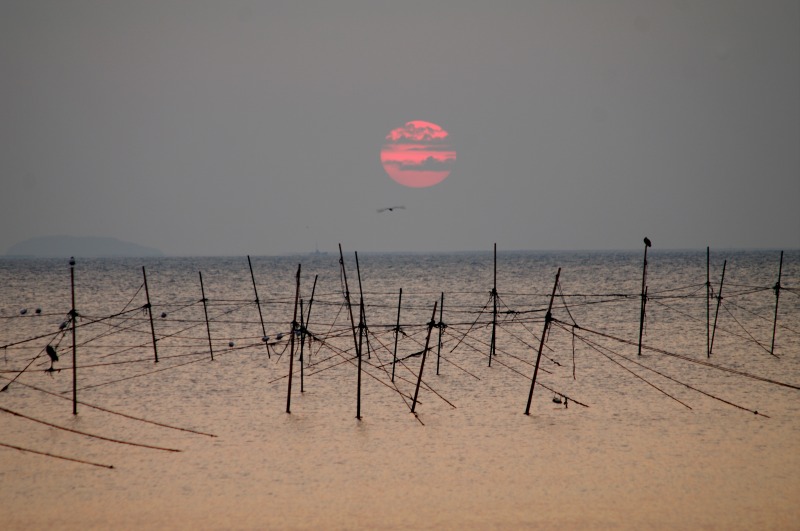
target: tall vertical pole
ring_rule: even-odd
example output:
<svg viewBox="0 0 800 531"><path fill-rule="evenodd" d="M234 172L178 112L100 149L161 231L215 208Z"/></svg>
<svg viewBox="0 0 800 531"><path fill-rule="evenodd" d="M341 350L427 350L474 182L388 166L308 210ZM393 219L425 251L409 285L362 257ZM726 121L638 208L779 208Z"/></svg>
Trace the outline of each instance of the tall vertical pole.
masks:
<svg viewBox="0 0 800 531"><path fill-rule="evenodd" d="M77 367L76 344L76 328L77 314L75 302L75 294L74 271L75 260L72 256L69 263L70 265L71 287L71 303L72 307L70 313L72 325L72 356L73 396L73 415L77 415Z"/></svg>
<svg viewBox="0 0 800 531"><path fill-rule="evenodd" d="M645 315L646 299L647 301L646 291L647 261L647 249L651 246L651 242L646 236L644 239L645 247L644 252L643 271L641 293L641 299L640 322L638 348L638 356L641 356L641 351L642 339Z"/></svg>
<svg viewBox="0 0 800 531"><path fill-rule="evenodd" d="M776 299L774 317L772 337L770 352L774 356L774 349L776 329L777 324L778 312L778 308L779 298L781 286L782 266L783 258L783 251L781 251L780 260L778 280L774 287Z"/></svg>
<svg viewBox="0 0 800 531"><path fill-rule="evenodd" d="M430 337L432 330L435 325L435 318L437 306L435 302L431 318L429 323L425 346L422 354L422 358L412 405L411 412L416 415L415 410L416 405L424 368L427 353L429 346Z"/></svg>
<svg viewBox="0 0 800 531"><path fill-rule="evenodd" d="M366 357L369 359L371 358L370 351L370 344L366 319L365 308L363 301L363 290L362 286L358 256L357 252L355 252L355 257L358 283L359 287L359 292L361 304L360 305L360 326L364 326L364 339L366 340L367 352L368 356Z"/></svg>
<svg viewBox="0 0 800 531"><path fill-rule="evenodd" d="M300 299L300 350L299 354L300 370L301 392L302 394L304 391L304 356L305 334L305 323L304 316L303 299Z"/></svg>
<svg viewBox="0 0 800 531"><path fill-rule="evenodd" d="M268 358L271 358L266 338L267 337L261 308L252 266L250 257L248 254L247 258L253 286L254 290L255 298L255 302L257 306L262 330L262 339L264 343L267 350Z"/></svg>
<svg viewBox="0 0 800 531"><path fill-rule="evenodd" d="M712 332L711 339L709 347L709 353L708 358L712 354L714 341L718 315L719 311L719 307L722 299L722 290L723 286L726 267L727 260L725 260L723 264L723 268L720 285L719 291L717 297L717 302Z"/></svg>
<svg viewBox="0 0 800 531"><path fill-rule="evenodd" d="M555 294L559 280L561 268L559 266L550 299L547 312L545 316L545 321L539 347L533 376L526 408L525 415L529 415L532 397L536 381L543 347L552 318L552 314L551 312Z"/></svg>
<svg viewBox="0 0 800 531"><path fill-rule="evenodd" d="M207 330L208 342L211 358L212 362L214 360L213 350L211 338L210 328L207 311L207 300L205 295L202 274L199 270L199 276L201 288L202 300L206 325Z"/></svg>
<svg viewBox="0 0 800 531"><path fill-rule="evenodd" d="M361 379L361 369L360 365L361 357L361 341L356 329L352 309L350 295L342 252L341 244L339 244L340 256L340 267L345 289L345 298L349 313L354 342L354 346L359 363L358 372L357 405L357 414L356 418L360 420L360 395L361 391L360 387Z"/></svg>
<svg viewBox="0 0 800 531"><path fill-rule="evenodd" d="M707 278L706 285L707 295L706 299L707 313L707 357L710 358L710 310L711 291L710 274L710 249L707 245L707 255L706 259L707 271Z"/></svg>
<svg viewBox="0 0 800 531"><path fill-rule="evenodd" d="M394 348L392 368L392 374L391 381L394 382L395 376L395 368L397 360L397 348L400 331L400 318L402 295L402 288L400 288L399 293L397 312L397 320L395 330L395 335Z"/></svg>
<svg viewBox="0 0 800 531"><path fill-rule="evenodd" d="M497 262L496 251L497 247L495 242L494 247L494 280L491 294L493 301L493 311L492 330L490 346L489 361L489 366L491 367L492 358L495 353L496 343L496 334L497 312Z"/></svg>
<svg viewBox="0 0 800 531"><path fill-rule="evenodd" d="M305 320L303 335L309 337L309 357L311 353L312 335L306 332L309 325L310 321L312 307L315 295L315 291L318 279L318 275L315 275L314 282L312 288L312 292L308 307L308 311Z"/></svg>
<svg viewBox="0 0 800 531"><path fill-rule="evenodd" d="M441 300L439 308L439 322L437 326L438 328L438 337L437 358L436 375L439 375L440 369L440 355L442 344L442 334L444 326L442 320L443 316L444 296L444 292L441 292Z"/></svg>
<svg viewBox="0 0 800 531"><path fill-rule="evenodd" d="M356 418L361 421L361 394L362 376L363 342L367 332L366 323L365 309L358 256L357 252L354 252L355 257L360 299L359 310L359 316L358 335L359 339L358 350L358 366L357 389L357 413ZM369 340L367 336L367 351L369 357Z"/></svg>
<svg viewBox="0 0 800 531"><path fill-rule="evenodd" d="M153 348L154 352L155 363L159 363L157 348L157 342L154 329L154 324L153 320L151 302L150 300L146 274L144 265L142 267L143 276L146 298L146 305L148 312L150 324L152 339Z"/></svg>
<svg viewBox="0 0 800 531"><path fill-rule="evenodd" d="M357 352L358 360L357 383L357 410L356 419L361 420L361 397L362 375L362 361L363 357L362 352L362 343L365 331L363 318L364 312L364 307L363 296L360 299L360 316L358 332L358 347Z"/></svg>
<svg viewBox="0 0 800 531"><path fill-rule="evenodd" d="M353 315L350 295L347 278L343 257L341 244L339 244L340 258L340 268L345 290L344 296L348 309L354 341L354 347L356 351L356 356L360 355L359 350L357 333Z"/></svg>
<svg viewBox="0 0 800 531"><path fill-rule="evenodd" d="M289 365L288 384L286 414L290 413L293 365L294 353L295 333L298 327L297 322L298 303L300 286L300 282L301 264L298 264L298 267L296 275L296 289L295 298L293 319L291 324Z"/></svg>

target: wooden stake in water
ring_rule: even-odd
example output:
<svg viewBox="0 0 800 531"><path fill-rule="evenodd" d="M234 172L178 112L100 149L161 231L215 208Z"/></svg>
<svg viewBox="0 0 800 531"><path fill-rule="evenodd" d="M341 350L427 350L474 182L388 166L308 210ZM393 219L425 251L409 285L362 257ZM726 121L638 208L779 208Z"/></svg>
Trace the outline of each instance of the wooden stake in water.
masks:
<svg viewBox="0 0 800 531"><path fill-rule="evenodd" d="M301 389L301 393L305 392L304 391L304 356L305 334L305 325L304 314L303 299L300 299L300 350L299 355L300 369Z"/></svg>
<svg viewBox="0 0 800 531"><path fill-rule="evenodd" d="M355 324L353 315L350 295L347 278L343 257L341 244L339 244L340 258L340 269L344 285L345 291L344 295L347 306L350 319L354 342L354 347L356 351L356 356L360 355L359 350L359 343L357 335L357 330Z"/></svg>
<svg viewBox="0 0 800 531"><path fill-rule="evenodd" d="M422 353L422 357L414 396L411 410L416 416L415 409L422 378L426 356L429 346L429 342L432 329L436 326L435 319L437 304L435 303L433 308L433 312L429 324L426 338L425 347Z"/></svg>
<svg viewBox="0 0 800 531"><path fill-rule="evenodd" d="M340 267L345 289L345 298L347 305L350 319L354 342L354 346L359 363L358 366L357 403L357 413L356 418L360 420L361 418L360 414L361 382L361 343L360 334L357 332L354 320L349 290L341 245L339 243L340 257Z"/></svg>
<svg viewBox="0 0 800 531"><path fill-rule="evenodd" d="M707 245L707 255L706 259L707 271L707 278L706 285L707 295L706 299L707 313L707 357L710 358L710 310L711 291L710 274L710 249Z"/></svg>
<svg viewBox="0 0 800 531"><path fill-rule="evenodd" d="M362 342L366 339L368 358L370 358L370 345L366 320L365 308L358 255L355 251L355 257L357 272L357 276L359 287L360 302L359 336L358 359L358 381L357 414L356 418L361 420L361 393L362 371L363 349Z"/></svg>
<svg viewBox="0 0 800 531"><path fill-rule="evenodd" d="M491 295L493 302L493 309L492 330L489 357L489 367L491 367L492 358L495 353L496 343L496 334L497 312L497 264L496 251L497 247L495 242L494 247L494 280Z"/></svg>
<svg viewBox="0 0 800 531"><path fill-rule="evenodd" d="M356 419L361 420L361 396L362 374L362 344L365 330L363 321L364 309L363 296L360 300L360 317L358 333L358 346L357 351L358 361L357 384L357 412Z"/></svg>
<svg viewBox="0 0 800 531"><path fill-rule="evenodd" d="M552 320L552 314L551 312L554 299L559 280L561 267L559 267L557 272L546 315L543 330L541 337L531 385L527 405L525 411L525 415L529 415L530 408L534 389L538 373L542 351L549 327Z"/></svg>
<svg viewBox="0 0 800 531"><path fill-rule="evenodd" d="M645 237L644 239L645 247L644 251L643 272L641 294L640 326L639 331L638 352L638 356L641 356L641 347L644 324L646 300L647 300L646 291L647 260L647 250L651 245L649 238Z"/></svg>
<svg viewBox="0 0 800 531"><path fill-rule="evenodd" d="M73 396L73 415L77 415L77 375L76 336L76 330L77 314L75 302L74 268L75 260L71 257L69 262L70 266L71 286L71 303L72 307L70 313L72 325L72 356Z"/></svg>
<svg viewBox="0 0 800 531"><path fill-rule="evenodd" d="M727 260L723 261L723 268L720 285L719 291L717 297L717 302L714 321L708 355L709 359L713 350L713 346L720 304L722 299L722 291L724 280L726 266Z"/></svg>
<svg viewBox="0 0 800 531"><path fill-rule="evenodd" d="M288 384L287 399L286 414L290 413L292 377L293 370L294 348L296 330L298 329L297 318L300 283L301 264L298 264L298 267L296 275L296 288L293 319L291 324L289 365Z"/></svg>
<svg viewBox="0 0 800 531"><path fill-rule="evenodd" d="M144 285L146 297L146 305L148 312L150 324L154 354L155 363L159 363L157 348L157 342L154 329L154 324L153 320L151 302L150 300L146 274L144 265L142 267L143 277L144 281Z"/></svg>
<svg viewBox="0 0 800 531"><path fill-rule="evenodd" d="M211 360L214 361L213 349L212 344L210 328L207 311L207 300L205 295L203 281L201 272L199 272L199 276L201 288L202 300L207 331L208 343L210 352Z"/></svg>
<svg viewBox="0 0 800 531"><path fill-rule="evenodd" d="M305 324L303 330L303 336L309 338L309 358L311 353L312 337L310 333L307 333L307 331L310 321L312 307L315 295L315 291L318 279L318 275L315 275L314 282L312 288L312 292L308 307L308 311L305 320Z"/></svg>
<svg viewBox="0 0 800 531"><path fill-rule="evenodd" d="M397 320L395 330L395 335L394 348L392 368L392 374L391 381L394 382L395 376L395 368L397 360L397 350L398 340L400 333L400 316L402 296L402 288L400 288L399 293L397 312Z"/></svg>
<svg viewBox="0 0 800 531"><path fill-rule="evenodd" d="M355 257L357 272L357 276L359 288L360 302L360 319L359 328L363 327L364 337L366 341L368 359L371 359L371 351L366 318L365 311L365 306L363 302L363 292L360 271L358 256L357 252L355 252Z"/></svg>
<svg viewBox="0 0 800 531"><path fill-rule="evenodd" d="M440 355L442 344L442 334L444 326L442 321L444 300L444 292L441 292L441 300L439 308L439 322L437 326L438 328L438 337L437 358L436 375L440 375Z"/></svg>
<svg viewBox="0 0 800 531"><path fill-rule="evenodd" d="M257 306L258 311L262 330L262 338L267 338L259 297L257 291L253 270L250 257L248 254L247 258L253 286L254 290L255 298L255 302ZM265 339L264 342L267 352L269 358L271 358L269 351L268 343Z"/></svg>
<svg viewBox="0 0 800 531"><path fill-rule="evenodd" d="M777 282L774 287L776 299L774 317L772 337L770 352L774 356L774 351L775 337L777 324L778 312L778 308L779 298L781 286L782 266L783 258L783 252L782 250L780 256L779 273Z"/></svg>

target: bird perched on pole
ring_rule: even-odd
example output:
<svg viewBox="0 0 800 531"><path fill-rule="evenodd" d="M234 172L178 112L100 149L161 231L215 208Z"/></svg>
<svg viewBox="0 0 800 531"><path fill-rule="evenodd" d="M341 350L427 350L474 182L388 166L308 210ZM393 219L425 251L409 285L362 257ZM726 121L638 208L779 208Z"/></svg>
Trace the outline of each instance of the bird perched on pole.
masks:
<svg viewBox="0 0 800 531"><path fill-rule="evenodd" d="M51 359L51 363L59 360L59 358L56 351L54 347L48 344L46 347L46 352L50 358Z"/></svg>
<svg viewBox="0 0 800 531"><path fill-rule="evenodd" d="M650 239L647 237L645 237L644 240L644 242L647 247L651 247L652 245Z"/></svg>
<svg viewBox="0 0 800 531"><path fill-rule="evenodd" d="M59 360L58 354L53 346L48 344L45 349L51 361L50 367L46 371L51 373L56 371L53 367L53 363Z"/></svg>

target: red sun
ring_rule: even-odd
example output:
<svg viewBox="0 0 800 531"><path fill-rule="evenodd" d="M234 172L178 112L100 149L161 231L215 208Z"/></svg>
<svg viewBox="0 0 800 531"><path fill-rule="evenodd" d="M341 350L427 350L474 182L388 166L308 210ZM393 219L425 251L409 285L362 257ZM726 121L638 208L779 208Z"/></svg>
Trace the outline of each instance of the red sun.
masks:
<svg viewBox="0 0 800 531"><path fill-rule="evenodd" d="M380 159L387 174L395 181L404 186L420 188L434 186L448 177L456 159L456 152L450 144L448 132L438 125L430 122L416 120L407 122L404 126L392 130L386 137L386 141L381 151Z"/></svg>

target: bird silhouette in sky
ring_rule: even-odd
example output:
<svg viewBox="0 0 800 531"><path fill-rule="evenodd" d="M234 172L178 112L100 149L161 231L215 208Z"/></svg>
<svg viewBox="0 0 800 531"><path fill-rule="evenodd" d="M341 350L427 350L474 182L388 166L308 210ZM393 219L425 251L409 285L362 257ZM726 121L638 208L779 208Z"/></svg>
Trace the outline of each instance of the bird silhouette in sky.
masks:
<svg viewBox="0 0 800 531"><path fill-rule="evenodd" d="M397 205L399 206L395 206L382 208L377 209L377 212L380 213L387 211L393 212L392 211L401 209L405 209L406 207L401 205Z"/></svg>

